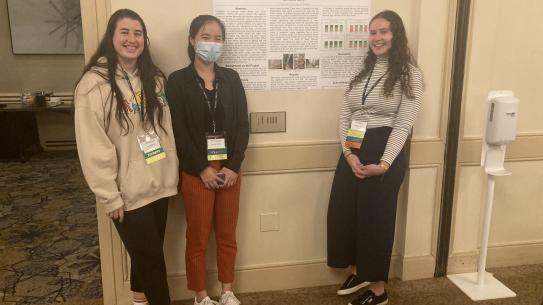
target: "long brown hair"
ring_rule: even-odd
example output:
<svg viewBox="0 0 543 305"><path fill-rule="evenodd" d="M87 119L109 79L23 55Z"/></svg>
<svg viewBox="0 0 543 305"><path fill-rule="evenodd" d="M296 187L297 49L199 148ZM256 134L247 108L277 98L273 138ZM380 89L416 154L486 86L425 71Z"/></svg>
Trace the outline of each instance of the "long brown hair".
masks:
<svg viewBox="0 0 543 305"><path fill-rule="evenodd" d="M92 71L109 82L113 95L110 95L111 98L115 97L116 103L115 119L118 121L124 134L128 134L132 122L124 106L123 95L116 81L115 75L117 70L118 60L116 52L113 43L113 37L119 20L126 18L138 21L142 26L144 37L144 48L137 60L136 64L145 97L145 104L141 112L141 118L143 122L149 122L156 132L156 123L165 131L162 125L163 117L163 105L159 102L156 91L158 85L163 85L157 80L165 78L164 74L152 61L149 49L149 41L146 27L141 17L134 11L127 9L119 9L109 19L106 31L101 41L97 50L92 56L83 71L83 75L94 67L107 69L107 74L101 72L97 69ZM109 105L109 111L105 118L106 130L108 130L111 122L113 100ZM155 115L158 111L158 122L155 121ZM106 62L98 60L103 57L106 58Z"/></svg>
<svg viewBox="0 0 543 305"><path fill-rule="evenodd" d="M401 90L408 98L413 98L409 69L409 65L418 66L408 46L408 41L404 25L400 16L392 10L386 10L377 14L371 19L370 24L376 19L381 18L387 20L390 24L390 29L392 33L392 38L391 47L388 53L389 68L387 78L385 81L383 90L386 97L391 97L395 84L400 80ZM364 60L364 65L362 69L350 82L348 91L352 90L353 86L358 83L372 71L378 58L369 47L367 54Z"/></svg>

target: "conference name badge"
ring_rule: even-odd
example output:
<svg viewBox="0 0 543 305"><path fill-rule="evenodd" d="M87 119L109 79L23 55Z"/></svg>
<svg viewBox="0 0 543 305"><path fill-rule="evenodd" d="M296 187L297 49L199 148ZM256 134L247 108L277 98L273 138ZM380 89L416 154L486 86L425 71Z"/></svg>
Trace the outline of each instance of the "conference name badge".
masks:
<svg viewBox="0 0 543 305"><path fill-rule="evenodd" d="M143 152L145 161L148 165L163 159L166 157L164 150L160 143L160 139L153 130L145 134L141 135L137 137L140 148Z"/></svg>
<svg viewBox="0 0 543 305"><path fill-rule="evenodd" d="M227 159L227 154L226 139L224 131L217 133L206 133L207 147L207 157L208 161L225 160Z"/></svg>
<svg viewBox="0 0 543 305"><path fill-rule="evenodd" d="M348 148L360 149L361 147L366 130L367 126L367 122L365 122L353 120L351 123L351 126L347 133L347 135L345 143L345 147Z"/></svg>

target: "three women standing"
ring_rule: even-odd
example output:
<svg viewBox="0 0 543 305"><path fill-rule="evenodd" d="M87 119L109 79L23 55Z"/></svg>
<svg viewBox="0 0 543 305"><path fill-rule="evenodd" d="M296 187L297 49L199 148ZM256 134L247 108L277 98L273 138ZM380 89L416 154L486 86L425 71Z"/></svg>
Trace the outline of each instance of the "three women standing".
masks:
<svg viewBox="0 0 543 305"><path fill-rule="evenodd" d="M374 304L387 304L388 298L385 289L389 271L394 235L397 199L400 186L404 177L406 161L403 149L420 108L423 89L422 73L417 67L407 44L407 37L403 23L399 15L392 11L383 11L372 18L370 22L369 47L362 70L353 78L345 95L339 120L340 134L343 152L339 159L333 182L328 211L328 266L342 268L352 267L352 273L338 291L339 295L352 294L368 284L370 288L352 301L349 305Z"/></svg>
<svg viewBox="0 0 543 305"><path fill-rule="evenodd" d="M237 245L235 234L238 214L241 178L239 172L248 141L247 102L239 75L233 70L218 66L215 62L221 54L225 36L224 25L215 17L207 15L198 16L191 22L188 49L192 64L170 75L166 92L170 104L172 120L164 94L164 76L152 62L148 48L147 32L142 19L132 10L119 10L112 15L102 42L86 67L75 93L76 140L84 175L97 200L111 217L131 257L131 284L136 303L170 304L162 246L167 214L167 198L175 194L179 176L177 155L181 157L181 184L187 220L186 266L189 289L196 292L194 304L218 304L207 295L205 276L205 257L211 225L215 227L219 276L222 286L220 304L233 305L241 304L232 292ZM422 75L410 53L402 20L395 12L385 11L376 15L370 22L370 47L361 72L353 78L346 93L340 117L340 136L343 148L334 179L328 213L328 265L341 268L352 266L353 273L339 290L337 294L351 294L367 284L371 287L349 304L387 304L388 298L385 290L393 242L397 195L406 170L403 148L420 107L423 86Z"/></svg>
<svg viewBox="0 0 543 305"><path fill-rule="evenodd" d="M134 304L169 305L170 301L163 251L163 245L168 207L168 198L177 194L178 176L178 161L169 110L164 91L164 76L151 60L145 24L138 14L128 9L120 9L110 17L105 34L98 48L87 65L75 91L75 127L78 152L84 176L98 203L103 205L111 218L131 258L131 272L130 277L131 289L134 293Z"/></svg>
<svg viewBox="0 0 543 305"><path fill-rule="evenodd" d="M236 305L240 303L231 290L234 277L234 267L237 248L236 239L236 228L238 216L241 179L239 172L247 147L249 134L247 104L244 89L237 71L220 66L215 63L220 56L225 38L225 27L218 18L208 15L202 15L195 18L190 25L188 51L191 61L190 65L171 74L168 80L166 94L171 107L174 133L180 159L181 187L185 209L187 224L186 264L188 288L196 293L194 304L210 305L219 303L209 298L206 288L206 273L205 258L211 226L214 225L217 248L218 277L222 285L220 305Z"/></svg>

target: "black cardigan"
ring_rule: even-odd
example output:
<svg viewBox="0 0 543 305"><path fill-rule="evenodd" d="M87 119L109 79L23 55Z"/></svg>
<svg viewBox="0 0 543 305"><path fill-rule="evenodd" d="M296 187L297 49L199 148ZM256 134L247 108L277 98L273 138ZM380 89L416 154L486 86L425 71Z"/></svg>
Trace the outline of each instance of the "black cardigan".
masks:
<svg viewBox="0 0 543 305"><path fill-rule="evenodd" d="M205 121L206 102L201 89L198 84L199 78L193 64L174 72L168 78L166 89L166 95L171 110L172 122L178 157L180 161L180 170L194 176L199 176L201 171L208 166L205 134L206 130ZM245 92L238 73L234 70L228 68L220 67L215 64L215 74L219 84L218 100L224 110L224 131L226 131L226 138L228 159L221 161L222 166L226 167L238 173L244 158L248 142L249 132L247 105Z"/></svg>

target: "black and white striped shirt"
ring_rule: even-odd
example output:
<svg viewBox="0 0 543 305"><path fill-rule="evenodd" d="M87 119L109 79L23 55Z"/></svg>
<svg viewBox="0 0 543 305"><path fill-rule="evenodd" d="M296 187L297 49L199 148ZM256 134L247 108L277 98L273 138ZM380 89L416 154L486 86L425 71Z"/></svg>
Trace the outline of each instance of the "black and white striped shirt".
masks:
<svg viewBox="0 0 543 305"><path fill-rule="evenodd" d="M423 80L421 70L410 64L410 78L412 90L414 98L409 98L401 92L401 86L399 80L395 85L391 97L385 97L384 92L384 84L387 77L385 75L382 79L368 95L364 105L362 103L362 98L368 75L360 82L355 84L351 91L345 93L344 99L339 119L339 127L341 143L344 151L348 150L345 146L345 140L352 120L364 121L367 122L367 129L387 126L392 127L392 131L390 135L381 160L391 164L402 149L414 123L420 108L423 92ZM388 59L384 58L378 58L370 78L366 92L370 90L373 86L388 70Z"/></svg>

